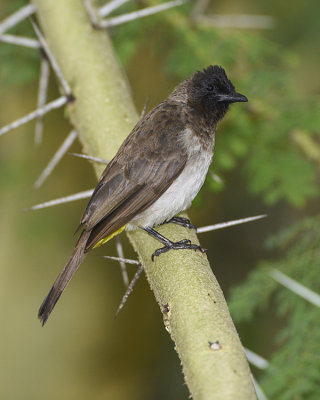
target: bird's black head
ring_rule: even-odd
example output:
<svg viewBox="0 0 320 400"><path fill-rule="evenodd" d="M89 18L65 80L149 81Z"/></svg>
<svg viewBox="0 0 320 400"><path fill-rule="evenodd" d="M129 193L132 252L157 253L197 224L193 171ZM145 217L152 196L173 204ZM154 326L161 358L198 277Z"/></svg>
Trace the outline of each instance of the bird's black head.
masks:
<svg viewBox="0 0 320 400"><path fill-rule="evenodd" d="M228 78L223 68L216 65L214 66L210 66L202 71L196 72L188 81L188 104L193 107L208 114L214 114L217 119L222 118L227 111L230 104L236 102L246 102L248 101L246 97L236 92L234 86Z"/></svg>

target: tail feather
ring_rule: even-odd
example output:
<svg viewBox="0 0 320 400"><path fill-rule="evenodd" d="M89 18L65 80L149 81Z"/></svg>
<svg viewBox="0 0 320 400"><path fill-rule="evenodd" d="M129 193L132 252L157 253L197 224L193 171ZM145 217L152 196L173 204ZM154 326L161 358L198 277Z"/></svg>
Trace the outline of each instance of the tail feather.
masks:
<svg viewBox="0 0 320 400"><path fill-rule="evenodd" d="M91 231L83 231L77 243L73 253L62 271L57 278L47 296L40 307L38 314L38 316L42 323L44 325L58 300L73 276L84 259L86 255L85 250L88 239L90 235Z"/></svg>

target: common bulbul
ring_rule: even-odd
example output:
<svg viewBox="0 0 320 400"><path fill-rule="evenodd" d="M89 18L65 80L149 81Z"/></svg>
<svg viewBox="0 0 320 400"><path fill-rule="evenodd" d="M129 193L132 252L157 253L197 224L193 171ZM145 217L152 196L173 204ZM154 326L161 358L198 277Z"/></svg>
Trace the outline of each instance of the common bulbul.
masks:
<svg viewBox="0 0 320 400"><path fill-rule="evenodd" d="M247 102L247 97L236 92L234 86L227 77L223 68L215 65L198 72L178 85L164 102L158 105L140 120L123 143L114 157L104 170L83 214L79 227L82 231L72 254L41 306L38 315L44 325L59 298L88 252L125 229L130 230L141 228L161 242L164 246L153 253L152 258L171 249L184 249L205 250L187 240L172 242L153 229L157 225L169 222L192 226L189 221L175 216L180 212L188 208L203 184L213 156L215 133L218 123L226 113L231 103L238 102Z"/></svg>

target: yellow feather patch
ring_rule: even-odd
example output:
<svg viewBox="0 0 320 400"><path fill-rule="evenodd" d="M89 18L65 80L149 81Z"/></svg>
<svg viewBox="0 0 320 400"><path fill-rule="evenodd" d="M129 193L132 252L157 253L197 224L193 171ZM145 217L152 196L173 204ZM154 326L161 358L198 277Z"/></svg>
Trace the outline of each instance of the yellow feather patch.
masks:
<svg viewBox="0 0 320 400"><path fill-rule="evenodd" d="M93 249L98 247L102 245L107 242L115 236L119 234L125 229L126 225L125 225L119 229L108 236L102 239L96 244L93 247Z"/></svg>

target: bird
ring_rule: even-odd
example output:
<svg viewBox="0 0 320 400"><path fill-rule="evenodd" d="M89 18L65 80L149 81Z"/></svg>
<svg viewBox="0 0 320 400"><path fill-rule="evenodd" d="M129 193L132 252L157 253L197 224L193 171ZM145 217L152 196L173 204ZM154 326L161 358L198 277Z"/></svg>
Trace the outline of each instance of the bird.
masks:
<svg viewBox="0 0 320 400"><path fill-rule="evenodd" d="M142 229L164 245L152 254L152 260L168 250L198 250L204 253L206 250L186 239L178 242L172 242L154 229L158 225L171 222L193 228L190 221L176 215L190 206L203 184L213 157L215 134L218 123L224 116L233 102L248 102L247 97L237 92L234 86L228 78L224 69L216 64L196 72L173 89L169 97L140 119L103 172L82 216L78 229L82 230L73 252L39 309L38 316L43 326L58 300L85 257L90 250L104 243L124 230Z"/></svg>

